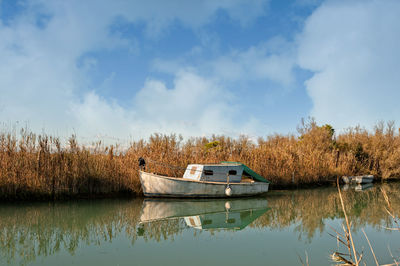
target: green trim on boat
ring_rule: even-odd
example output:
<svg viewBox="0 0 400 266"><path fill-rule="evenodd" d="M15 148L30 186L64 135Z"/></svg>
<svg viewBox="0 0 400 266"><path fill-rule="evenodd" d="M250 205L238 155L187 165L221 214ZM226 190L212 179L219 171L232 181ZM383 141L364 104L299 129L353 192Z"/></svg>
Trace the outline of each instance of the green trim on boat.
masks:
<svg viewBox="0 0 400 266"><path fill-rule="evenodd" d="M238 162L228 161L223 161L220 163L231 164L239 164L243 166L244 167L243 172L248 175L252 177L255 180L261 182L270 183L270 182L260 175L255 172L247 166L242 163Z"/></svg>

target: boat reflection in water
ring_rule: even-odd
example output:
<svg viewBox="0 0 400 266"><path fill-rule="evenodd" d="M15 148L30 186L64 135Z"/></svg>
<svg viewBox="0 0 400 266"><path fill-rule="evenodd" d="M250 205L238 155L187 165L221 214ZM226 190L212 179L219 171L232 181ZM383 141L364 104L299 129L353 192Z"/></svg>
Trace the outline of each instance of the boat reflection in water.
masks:
<svg viewBox="0 0 400 266"><path fill-rule="evenodd" d="M189 200L177 199L173 200L163 199L146 199L143 203L142 213L140 219L141 223L145 223L173 219L183 219L188 227L202 230L215 229L222 229L241 230L254 221L268 210L267 204L267 200L263 198L250 198L248 199L232 199L228 201L220 199L212 200Z"/></svg>
<svg viewBox="0 0 400 266"><path fill-rule="evenodd" d="M371 183L367 183L365 184L359 184L355 187L355 191L363 191L371 189L373 186L373 184Z"/></svg>
<svg viewBox="0 0 400 266"><path fill-rule="evenodd" d="M356 191L365 191L370 189L373 188L373 183L364 183L366 184L362 184L352 185L346 184L343 186L343 190L346 191L348 191L350 189L354 189Z"/></svg>

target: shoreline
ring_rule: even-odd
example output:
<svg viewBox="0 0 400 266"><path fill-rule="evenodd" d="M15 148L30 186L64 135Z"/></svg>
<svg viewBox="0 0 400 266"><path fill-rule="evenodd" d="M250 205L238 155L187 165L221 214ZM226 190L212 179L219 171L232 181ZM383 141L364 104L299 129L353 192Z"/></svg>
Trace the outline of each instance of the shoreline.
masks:
<svg viewBox="0 0 400 266"><path fill-rule="evenodd" d="M0 204L9 203L26 203L43 202L50 203L75 201L86 200L106 200L108 199L113 200L124 199L128 200L135 199L145 199L144 195L141 193L125 191L125 192L104 193L94 194L89 194L85 193L69 195L67 194L60 194L57 198L53 198L51 195L39 194L26 194L22 197L9 197L5 198L0 196ZM262 196L268 197L269 194L275 192L289 191L315 189L323 188L336 187L336 180L333 180L324 182L308 184L275 185L271 184L269 191ZM399 179L391 178L393 179L377 180L371 184L381 184L400 183ZM228 200L231 198L223 198ZM340 185L343 185L342 181ZM250 196L245 198L251 198ZM30 197L26 196L29 195Z"/></svg>

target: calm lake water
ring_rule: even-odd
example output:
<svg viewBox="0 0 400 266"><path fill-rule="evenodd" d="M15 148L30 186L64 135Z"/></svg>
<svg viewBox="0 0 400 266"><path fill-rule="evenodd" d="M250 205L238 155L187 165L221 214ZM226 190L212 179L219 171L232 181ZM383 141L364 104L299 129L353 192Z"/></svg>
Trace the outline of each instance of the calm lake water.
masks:
<svg viewBox="0 0 400 266"><path fill-rule="evenodd" d="M301 265L300 257L304 262L307 253L310 265L331 265L330 254L337 250L338 244L335 238L329 235L335 233L333 229L342 232L340 225L344 222L336 187L289 191L272 191L262 198L219 200L100 200L57 203L34 203L0 204L0 265L192 265ZM364 253L364 261L368 264L374 264L370 250L361 229L364 229L381 264L393 262L390 251L395 258L400 258L400 231L392 231L384 228L397 226L385 210L385 202L380 188L386 189L395 213L400 212L400 183L377 185L365 189L350 187L343 191L349 217L352 222L355 242L359 251ZM339 246L339 251L346 252L344 248Z"/></svg>

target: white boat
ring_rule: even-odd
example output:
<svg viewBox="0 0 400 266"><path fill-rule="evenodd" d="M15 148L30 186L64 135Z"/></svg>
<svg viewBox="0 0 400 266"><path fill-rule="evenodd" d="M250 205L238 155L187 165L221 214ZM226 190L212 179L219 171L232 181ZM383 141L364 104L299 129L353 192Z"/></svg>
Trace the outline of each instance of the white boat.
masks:
<svg viewBox="0 0 400 266"><path fill-rule="evenodd" d="M363 184L372 183L374 179L374 176L372 175L364 175L360 176L343 176L342 179L346 184L350 184L352 183L359 184Z"/></svg>
<svg viewBox="0 0 400 266"><path fill-rule="evenodd" d="M139 175L144 196L149 197L166 197L189 198L210 198L233 197L254 196L268 192L269 182L246 166L240 163L232 162L224 162L220 164L192 164L188 165L182 178L170 177L143 171L139 171Z"/></svg>

